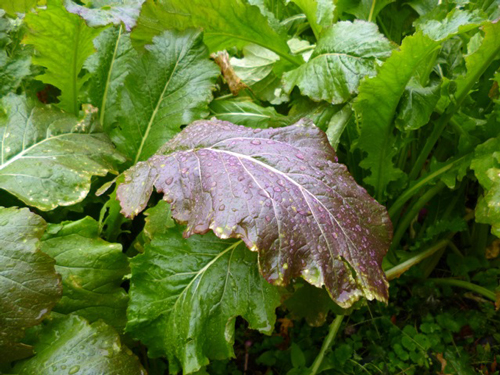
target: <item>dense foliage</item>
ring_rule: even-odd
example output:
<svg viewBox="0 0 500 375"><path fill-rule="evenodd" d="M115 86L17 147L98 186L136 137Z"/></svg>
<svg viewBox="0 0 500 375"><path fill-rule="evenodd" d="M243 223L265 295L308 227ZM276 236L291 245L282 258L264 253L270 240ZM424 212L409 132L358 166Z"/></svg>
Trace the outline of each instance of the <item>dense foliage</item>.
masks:
<svg viewBox="0 0 500 375"><path fill-rule="evenodd" d="M79 0L0 0L0 373L9 374L291 374L498 374L500 357L500 117L500 2L496 0Z"/></svg>

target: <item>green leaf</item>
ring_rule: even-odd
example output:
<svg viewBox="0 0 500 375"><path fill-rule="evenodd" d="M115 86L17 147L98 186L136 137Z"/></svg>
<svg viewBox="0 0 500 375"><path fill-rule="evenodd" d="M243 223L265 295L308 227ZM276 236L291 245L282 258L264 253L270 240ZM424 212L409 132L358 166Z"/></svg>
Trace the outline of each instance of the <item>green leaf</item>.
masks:
<svg viewBox="0 0 500 375"><path fill-rule="evenodd" d="M0 96L7 95L9 92L14 91L18 88L24 78L30 74L30 70L31 60L30 56L8 56L5 50L0 50Z"/></svg>
<svg viewBox="0 0 500 375"><path fill-rule="evenodd" d="M56 260L56 270L62 277L64 295L53 311L65 314L76 313L91 322L101 319L121 332L125 326L126 320L125 314L129 297L120 285L125 275L129 273L128 261L120 244L114 244L106 242L98 237L98 223L90 216L75 222L64 222L60 224L50 224L43 238L41 250Z"/></svg>
<svg viewBox="0 0 500 375"><path fill-rule="evenodd" d="M387 185L403 176L403 172L394 166L393 159L397 151L395 141L393 122L398 104L409 82L421 65L425 64L435 50L439 48L439 44L420 33L405 38L399 51L394 51L391 56L380 68L376 77L366 79L361 83L357 100L354 107L361 119L361 130L358 147L367 153L367 157L359 164L364 168L372 172L364 181L375 188L375 193L379 200L383 199Z"/></svg>
<svg viewBox="0 0 500 375"><path fill-rule="evenodd" d="M259 272L257 265L257 254L248 251L242 241L223 241L211 234L184 239L182 235L182 228L178 226L162 233L156 233L150 244L146 246L145 253L130 260L132 272L127 331L146 344L152 357L167 355L172 374L180 370L181 365L185 374L194 372L209 363L209 359L222 359L233 357L235 317L240 316L249 322L249 327L268 334L272 332L275 321L274 311L281 301L276 288L266 282ZM152 214L150 220L155 221Z"/></svg>
<svg viewBox="0 0 500 375"><path fill-rule="evenodd" d="M141 57L132 63L132 68L126 79L121 102L121 112L118 118L118 127L112 130L111 137L118 149L126 154L133 163L146 159L155 153L158 148L180 131L180 126L208 115L208 104L212 98L212 92L216 78L220 72L214 63L208 60L208 52L202 41L202 33L194 30L180 31L167 31L154 38L153 44L149 46Z"/></svg>
<svg viewBox="0 0 500 375"><path fill-rule="evenodd" d="M27 209L6 208L0 207L0 276L0 362L9 362L32 355L32 347L18 342L23 338L25 329L39 324L58 301L62 291L60 279L54 268L54 261L47 255L40 251L40 239L46 227L44 220Z"/></svg>
<svg viewBox="0 0 500 375"><path fill-rule="evenodd" d="M360 80L367 75L374 75L376 59L389 56L392 50L390 42L379 32L375 24L362 21L353 22L337 22L333 27L325 30L308 62L293 71L285 73L284 78L286 91L290 92L294 86L298 86L302 94L308 96L316 101L324 100L336 104L340 104L350 99L357 91Z"/></svg>
<svg viewBox="0 0 500 375"><path fill-rule="evenodd" d="M204 29L204 40L211 53L234 47L241 48L251 43L259 45L272 51L277 54L284 60L293 65L300 65L302 61L301 56L292 56L286 42L261 13L258 7L247 4L241 0L192 0L188 1L178 0L147 0L143 6L137 25L132 34L132 38L142 45L150 42L153 36L157 35L167 28L185 29L191 27Z"/></svg>
<svg viewBox="0 0 500 375"><path fill-rule="evenodd" d="M318 39L324 27L330 26L333 22L335 5L334 4L334 0L290 0L299 6L306 16L311 27L317 40Z"/></svg>
<svg viewBox="0 0 500 375"><path fill-rule="evenodd" d="M279 60L279 56L267 49L255 44L249 44L243 48L242 52L244 57L240 59L233 57L230 60L231 65L239 78L246 84L250 86L262 80L272 72L274 64Z"/></svg>
<svg viewBox="0 0 500 375"><path fill-rule="evenodd" d="M416 21L417 30L421 31L430 38L436 41L444 40L454 35L472 30L476 28L485 20L484 17L480 16L479 11L470 12L468 11L455 8L443 18L444 17L437 17L432 19L428 19L425 17Z"/></svg>
<svg viewBox="0 0 500 375"><path fill-rule="evenodd" d="M114 0L101 2L93 0L91 8L79 5L70 0L66 0L65 4L68 11L79 15L84 19L85 19L88 25L93 27L111 24L120 25L122 22L128 32L134 27L140 12L142 4L145 0Z"/></svg>
<svg viewBox="0 0 500 375"><path fill-rule="evenodd" d="M441 87L438 83L431 86L423 87L420 83L413 79L407 86L399 104L398 115L395 121L396 127L400 130L405 132L409 131L416 130L428 123L433 112L437 104L441 94L440 89Z"/></svg>
<svg viewBox="0 0 500 375"><path fill-rule="evenodd" d="M277 126L285 124L285 116L278 114L273 106L263 107L256 104L247 98L236 98L234 99L230 99L214 100L210 105L210 109L213 115L219 119L241 125L258 128L266 128L270 126Z"/></svg>
<svg viewBox="0 0 500 375"><path fill-rule="evenodd" d="M348 13L353 15L357 18L363 20L371 21L375 22L378 14L384 7L397 0L337 0L337 7L336 12L343 12Z"/></svg>
<svg viewBox="0 0 500 375"><path fill-rule="evenodd" d="M60 205L67 206L81 201L88 195L92 175L103 176L115 170L114 164L125 161L116 151L106 136L95 129L89 117L80 121L72 115L64 113L50 106L42 106L24 97L10 94L1 100L3 113L0 114L0 137L2 141L0 148L0 186L27 204L43 210L51 210Z"/></svg>
<svg viewBox="0 0 500 375"><path fill-rule="evenodd" d="M27 13L36 6L37 0L0 0L0 9L2 9L9 15L16 18L17 13Z"/></svg>
<svg viewBox="0 0 500 375"><path fill-rule="evenodd" d="M326 321L328 314L332 310L336 312L342 312L342 310L339 306L335 304L324 288L318 288L304 282L284 303L284 306L296 317L301 318L305 318L306 322L311 326L316 327L322 326Z"/></svg>
<svg viewBox="0 0 500 375"><path fill-rule="evenodd" d="M66 11L61 0L48 0L47 10L38 10L38 13L30 13L26 16L25 21L29 28L29 32L24 41L27 44L33 45L38 53L33 56L33 63L47 68L45 73L37 77L42 82L53 85L61 90L59 107L78 116L79 108L78 96L83 85L87 79L88 75L81 76L81 70L86 59L94 52L93 39L99 34L101 30L88 27L83 19L76 15Z"/></svg>
<svg viewBox="0 0 500 375"><path fill-rule="evenodd" d="M500 238L500 136L489 140L477 147L474 153L474 158L471 163L471 168L474 172L481 186L485 189L485 193L479 200L476 209L476 213L475 217L477 222L492 225L492 233Z"/></svg>
<svg viewBox="0 0 500 375"><path fill-rule="evenodd" d="M125 79L129 72L130 64L137 56L135 51L132 47L130 40L130 36L124 32L124 28L120 25L119 27L109 28L105 30L93 41L97 52L89 57L85 64L85 68L89 70L92 74L89 83L89 94L92 104L99 108L99 119L105 131L109 131L120 112L118 100L118 96L123 86Z"/></svg>
<svg viewBox="0 0 500 375"><path fill-rule="evenodd" d="M23 48L20 42L24 34L24 29L19 21L11 19L5 16L0 17L0 97L7 95L11 91L16 91L23 80L31 73L30 69L32 48Z"/></svg>
<svg viewBox="0 0 500 375"><path fill-rule="evenodd" d="M481 76L495 59L498 58L500 51L500 22L490 22L483 25L484 35L485 35L479 48L465 58L467 73L456 80L457 88L455 96L458 102L461 102L477 82Z"/></svg>
<svg viewBox="0 0 500 375"><path fill-rule="evenodd" d="M146 375L146 371L142 367L138 359L126 346L122 344L116 331L101 321L90 324L80 316L70 315L65 317L61 316L55 317L43 323L39 330L35 331L32 336L30 342L35 348L36 355L28 359L16 363L14 367L14 373L20 375L71 375L75 374L82 375L103 374L110 375Z"/></svg>

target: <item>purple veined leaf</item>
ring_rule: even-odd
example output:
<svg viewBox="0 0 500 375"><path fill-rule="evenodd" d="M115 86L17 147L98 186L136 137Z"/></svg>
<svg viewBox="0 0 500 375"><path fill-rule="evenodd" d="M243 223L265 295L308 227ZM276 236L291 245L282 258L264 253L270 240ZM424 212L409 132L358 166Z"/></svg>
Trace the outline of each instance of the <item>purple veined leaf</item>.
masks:
<svg viewBox="0 0 500 375"><path fill-rule="evenodd" d="M125 183L119 186L117 195L126 216L133 217L145 208L154 186L171 205L172 217L187 226L184 237L212 231L220 238L241 238L252 251L258 251L260 272L270 283L285 286L292 278L300 276L317 287L325 285L332 298L342 307L348 307L361 297L388 301L388 285L381 264L392 238L392 225L385 208L368 195L365 189L357 185L345 166L337 162L337 158L324 133L311 123L303 120L291 126L271 129L253 129L218 120L194 122L162 147L158 153L145 162L141 162L125 172Z"/></svg>

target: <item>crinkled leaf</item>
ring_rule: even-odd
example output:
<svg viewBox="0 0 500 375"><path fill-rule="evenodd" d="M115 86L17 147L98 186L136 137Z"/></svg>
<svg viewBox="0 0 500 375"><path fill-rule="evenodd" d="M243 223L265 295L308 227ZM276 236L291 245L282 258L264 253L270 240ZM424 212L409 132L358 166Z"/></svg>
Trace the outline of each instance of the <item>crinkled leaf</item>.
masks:
<svg viewBox="0 0 500 375"><path fill-rule="evenodd" d="M120 244L113 244L100 239L98 235L98 223L89 217L75 222L64 222L60 224L50 224L42 240L43 240L41 250L56 260L56 271L62 276L63 286L63 297L53 310L65 314L76 313L91 322L101 319L121 332L125 326L126 320L125 314L128 300L126 292L120 285L125 275L129 273L128 261Z"/></svg>
<svg viewBox="0 0 500 375"><path fill-rule="evenodd" d="M267 283L259 273L256 254L246 250L242 241L222 241L210 233L203 236L194 236L188 239L183 238L181 228L177 226L162 233L156 232L150 244L146 246L145 253L132 259L131 298L128 314L129 322L126 330L148 346L150 356L167 355L171 373L178 373L181 365L184 374L193 373L208 363L210 359L222 359L234 357L235 318L241 316L249 322L249 327L268 334L272 332L276 318L274 310L280 303L280 296L276 288ZM155 218L150 214L150 221L163 220L161 215Z"/></svg>
<svg viewBox="0 0 500 375"><path fill-rule="evenodd" d="M46 226L44 220L27 209L5 208L0 207L0 337L0 362L9 362L32 355L32 347L18 342L23 338L25 329L39 324L58 301L62 291L60 278L54 268L54 262L50 257L39 250L40 240Z"/></svg>
<svg viewBox="0 0 500 375"><path fill-rule="evenodd" d="M375 74L375 59L389 56L392 50L390 42L379 32L375 24L362 21L348 22L337 22L333 27L325 30L308 62L296 69L284 74L285 88L289 93L296 84L300 89L302 94L308 96L316 101L325 100L337 104L345 102L357 91L360 80L365 76Z"/></svg>
<svg viewBox="0 0 500 375"><path fill-rule="evenodd" d="M492 233L500 238L500 138L497 137L489 140L477 147L474 154L474 158L471 163L471 168L474 172L479 182L485 191L484 195L479 199L476 209L476 213L475 217L477 222L488 224L492 226Z"/></svg>
<svg viewBox="0 0 500 375"><path fill-rule="evenodd" d="M74 204L83 200L89 192L91 176L103 176L115 170L114 164L125 160L117 153L108 138L94 128L89 118L78 121L76 117L51 107L39 105L24 97L10 94L1 100L3 113L0 119L0 135L2 142L0 149L0 186L27 204L43 210L51 210L60 205L65 206Z"/></svg>
<svg viewBox="0 0 500 375"><path fill-rule="evenodd" d="M376 196L381 200L384 196L387 185L403 176L403 172L394 166L393 159L397 151L395 143L396 138L393 133L393 122L398 104L410 80L422 64L426 63L428 58L432 58L431 53L439 47L438 43L419 33L406 37L399 51L394 51L391 56L382 66L375 77L366 79L361 83L357 100L355 104L355 108L361 119L361 130L358 147L367 153L367 157L360 164L364 169L368 169L372 172L364 181L375 188Z"/></svg>
<svg viewBox="0 0 500 375"><path fill-rule="evenodd" d="M23 41L27 44L33 45L38 53L33 56L33 63L47 68L45 73L36 77L43 82L55 86L61 90L59 107L70 113L77 115L79 111L78 95L88 76L81 76L81 70L86 59L94 52L93 39L99 34L100 30L87 26L84 20L77 15L70 13L65 9L61 0L48 0L47 10L38 10L38 13L30 13L26 16L25 21L29 28L29 33Z"/></svg>
<svg viewBox="0 0 500 375"><path fill-rule="evenodd" d="M25 47L19 43L24 34L24 29L19 21L11 19L4 15L0 19L0 97L6 96L9 92L17 90L21 83L31 72L30 68L32 47L22 48Z"/></svg>
<svg viewBox="0 0 500 375"><path fill-rule="evenodd" d="M428 123L441 95L440 86L438 83L430 86L424 87L417 81L411 81L407 86L399 104L398 115L395 123L397 128L402 131L407 131L416 130Z"/></svg>
<svg viewBox="0 0 500 375"><path fill-rule="evenodd" d="M18 88L24 78L30 74L30 70L31 60L30 56L14 56L12 57L8 56L5 50L0 50L0 96L7 95L9 92L14 91Z"/></svg>
<svg viewBox="0 0 500 375"><path fill-rule="evenodd" d="M66 0L66 7L69 12L80 15L84 19L85 19L89 26L102 26L110 24L120 25L122 22L126 29L126 30L130 31L135 25L141 9L144 0L114 0L107 2L99 8L97 3L91 8L79 5L70 0Z"/></svg>
<svg viewBox="0 0 500 375"><path fill-rule="evenodd" d="M202 41L202 32L193 30L184 31L167 31L155 37L154 41L137 61L133 61L130 73L126 78L121 103L121 112L118 118L118 125L111 133L111 137L119 150L126 154L133 163L146 159L155 153L160 146L180 131L180 126L208 115L208 104L212 98L212 90L219 71L215 64L208 60L208 52Z"/></svg>
<svg viewBox="0 0 500 375"><path fill-rule="evenodd" d="M266 17L262 15L258 7L250 5L241 0L161 0L157 1L147 0L144 4L137 25L132 34L132 38L142 44L149 43L154 35L157 35L167 28L185 29L191 27L204 29L204 40L211 53L234 47L241 48L251 43L257 44L270 50L277 54L283 59L294 65L300 65L302 59L298 56L292 56L284 39L269 23Z"/></svg>
<svg viewBox="0 0 500 375"><path fill-rule="evenodd" d="M217 119L251 127L255 127L266 128L270 126L276 126L284 123L285 116L278 114L274 107L263 107L247 99L247 100L235 98L235 99L214 100L210 105L210 109L212 113Z"/></svg>
<svg viewBox="0 0 500 375"><path fill-rule="evenodd" d="M85 68L89 70L92 74L89 83L89 94L91 102L95 107L99 108L99 115L100 121L105 131L109 131L120 112L118 101L118 95L123 86L126 77L129 71L131 61L136 58L136 53L131 44L129 35L125 33L123 26L109 28L105 30L93 41L97 52L89 57L85 64Z"/></svg>
<svg viewBox="0 0 500 375"><path fill-rule="evenodd" d="M213 230L219 238L240 237L251 250L258 251L260 271L269 282L280 285L287 284L292 278L300 276L315 286L325 285L334 300L343 307L348 307L361 296L371 299L387 300L387 283L380 265L391 238L391 224L385 209L356 184L344 165L337 163L336 156L324 133L307 121L289 127L273 129L252 129L220 121L198 121L185 128L179 135L165 145L158 154L127 171L125 183L119 186L117 195L126 216L136 216L146 205L154 187L165 195L164 199L172 203L172 216L180 222L188 224L185 236Z"/></svg>
<svg viewBox="0 0 500 375"><path fill-rule="evenodd" d="M14 374L23 375L69 375L73 374L84 375L104 374L109 375L146 375L146 371L142 367L138 359L126 346L121 343L120 338L115 330L101 321L90 324L83 318L75 315L64 316L58 316L45 321L39 329L31 335L30 342L35 348L36 355L28 359L16 363L14 367Z"/></svg>
<svg viewBox="0 0 500 375"><path fill-rule="evenodd" d="M478 10L472 12L455 8L443 18L439 17L436 19L426 19L425 17L421 20L416 21L417 30L421 30L425 35L432 39L437 41L445 39L460 32L461 33L477 28L485 19L480 15Z"/></svg>

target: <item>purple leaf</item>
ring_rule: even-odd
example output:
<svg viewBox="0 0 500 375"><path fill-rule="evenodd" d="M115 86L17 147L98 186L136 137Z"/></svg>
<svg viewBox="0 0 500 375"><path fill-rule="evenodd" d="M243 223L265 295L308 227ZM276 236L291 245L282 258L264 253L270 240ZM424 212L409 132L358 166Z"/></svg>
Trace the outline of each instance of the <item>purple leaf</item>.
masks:
<svg viewBox="0 0 500 375"><path fill-rule="evenodd" d="M205 233L211 229L220 238L241 238L252 251L258 251L260 272L270 283L285 286L292 278L300 276L317 287L325 286L332 297L341 307L348 307L362 296L387 302L389 286L380 265L392 238L392 225L385 209L354 181L344 165L338 163L335 153L323 132L310 123L303 120L292 126L273 129L253 129L216 120L212 121L196 121L187 127L147 161L139 163L125 173L125 183L119 186L117 195L125 215L132 218L145 208L154 186L171 205L172 215L177 221L187 225L184 237Z"/></svg>

